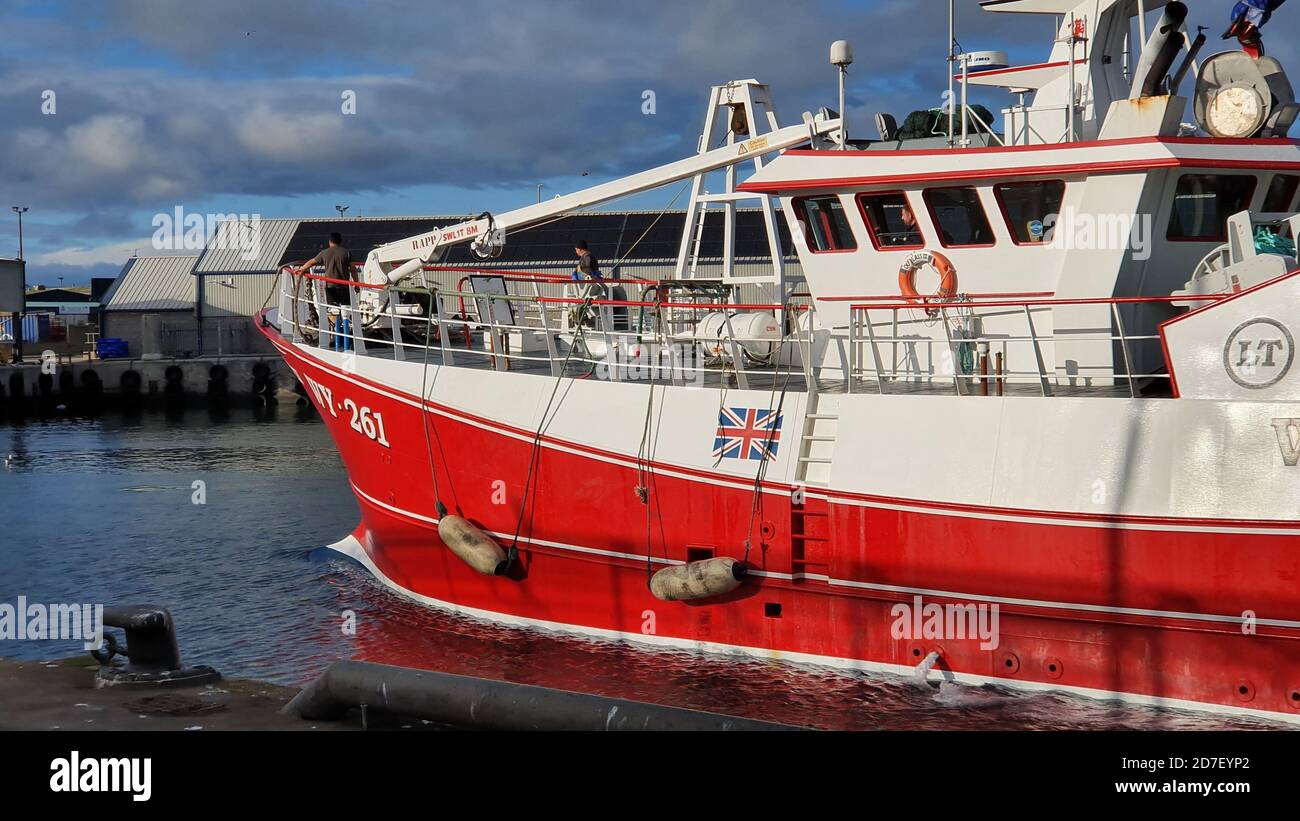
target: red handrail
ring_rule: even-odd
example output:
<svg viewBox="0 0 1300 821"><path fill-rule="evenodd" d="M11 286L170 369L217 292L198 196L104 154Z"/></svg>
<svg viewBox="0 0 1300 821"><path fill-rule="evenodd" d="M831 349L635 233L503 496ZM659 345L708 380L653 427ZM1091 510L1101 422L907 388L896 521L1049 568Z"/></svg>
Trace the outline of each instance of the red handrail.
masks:
<svg viewBox="0 0 1300 821"><path fill-rule="evenodd" d="M903 295L872 295L868 296L836 296L818 297L817 301L827 302L862 301L879 301L902 300L908 299ZM1047 298L1055 296L1055 292L1040 291L1042 292L1000 292L965 294L972 298L1013 298L1018 297Z"/></svg>
<svg viewBox="0 0 1300 821"><path fill-rule="evenodd" d="M1168 303L1187 300L1217 301L1234 295L1231 294L1215 294L1213 295L1189 295L1171 296L1075 298L1020 300L995 300L983 302L904 302L885 304L869 304L861 303L850 305L851 309L857 310L933 309L946 307L959 308L1006 307L1041 307L1100 304L1108 305L1127 304Z"/></svg>
<svg viewBox="0 0 1300 821"><path fill-rule="evenodd" d="M377 284L366 283L353 280L340 280L308 272L301 275L307 278L332 284L376 290L384 290L386 286ZM297 266L289 264L282 267L281 272L283 273L287 272L297 276Z"/></svg>
<svg viewBox="0 0 1300 821"><path fill-rule="evenodd" d="M896 310L948 306L957 308L992 307L1044 307L1101 304L1107 305L1126 304L1165 304L1180 301L1217 301L1233 295L1230 294L1129 297L1003 299L1004 294L970 294L977 298L993 297L985 301L945 302L924 303L907 301L901 296L861 296L821 297L817 301L838 302L855 300L880 301L869 304L859 301L849 307L854 310ZM805 310L810 306L767 304L698 303L678 303L624 300L588 300L580 298L550 297L538 297L539 302L559 304L586 304L604 306L643 307L659 307L692 310ZM332 278L308 272L301 276L332 284L383 291L387 286ZM1037 297L1052 292L1024 292L1005 295ZM463 271L475 269L433 267L434 270ZM282 267L282 271L289 271L296 274L296 267L290 264ZM641 284L636 280L612 280L608 281ZM556 275L559 282L571 282L568 278ZM498 295L484 294L485 299ZM900 300L891 304L885 300Z"/></svg>
<svg viewBox="0 0 1300 821"><path fill-rule="evenodd" d="M552 283L561 284L572 282L580 282L568 275L531 272L509 271L501 269L491 269L428 265L421 268L425 271L432 271L501 276L507 281ZM314 279L339 284L349 284L372 289L382 289L387 286L363 283L358 281L349 282L325 277L310 272L303 275ZM616 279L603 279L596 282L638 285L659 285L670 280ZM286 263L281 270L296 274L300 263ZM352 263L353 270L363 270L363 263ZM461 284L468 277L462 277Z"/></svg>
<svg viewBox="0 0 1300 821"><path fill-rule="evenodd" d="M794 311L807 310L812 306L802 305L736 304L728 303L683 303L607 300L589 300L577 298L551 297L539 297L538 302L564 304L586 304L600 306L649 307L659 307L680 309L703 310L735 309L740 310L789 310Z"/></svg>
<svg viewBox="0 0 1300 821"><path fill-rule="evenodd" d="M571 275L519 271L451 266L425 265L422 270L501 276L508 281L565 283L574 281ZM595 281L607 283L631 284L640 285L658 285L661 281L636 279L603 279Z"/></svg>
<svg viewBox="0 0 1300 821"><path fill-rule="evenodd" d="M796 313L802 310L807 310L812 306L802 305L749 304L717 303L686 303L616 300L590 300L581 298L551 297L536 297L539 303L555 304L605 306L634 308L653 307L689 310L762 310L783 311L788 310ZM301 276L314 280L338 285L376 290L383 290L388 286L336 279L308 272ZM296 266L289 264L282 267L282 272L297 274ZM459 295L460 304L460 316L465 316L464 294ZM489 299L500 295L484 294L483 297ZM453 268L444 270L466 270ZM467 277L460 280L462 284ZM621 282L633 282L627 280Z"/></svg>

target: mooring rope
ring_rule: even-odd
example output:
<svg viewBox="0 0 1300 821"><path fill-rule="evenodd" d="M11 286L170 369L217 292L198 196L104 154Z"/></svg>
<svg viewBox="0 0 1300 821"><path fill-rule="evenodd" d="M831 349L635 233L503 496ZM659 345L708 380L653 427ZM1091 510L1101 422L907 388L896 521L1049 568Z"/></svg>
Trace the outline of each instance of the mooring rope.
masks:
<svg viewBox="0 0 1300 821"><path fill-rule="evenodd" d="M427 388L427 380L431 342L430 338L435 312L435 293L430 289L428 315L425 333L421 386L421 401L419 410L426 447L426 453L432 479L436 511L440 519L446 516L448 511L440 496L436 465L434 460L428 420L429 412L424 404L428 401ZM394 344L401 345L400 330ZM441 322L439 324L441 334Z"/></svg>
<svg viewBox="0 0 1300 821"><path fill-rule="evenodd" d="M551 393L534 435L530 451L529 462L521 504L509 552L508 560L513 562L518 553L518 542L532 489L532 480L536 464L539 460L541 436L548 424L548 419L560 385L563 381L568 365L579 342L584 340L586 327L579 322L573 339L558 371L555 376ZM588 293L578 311L579 318L596 298L589 288ZM528 539L532 536L532 520L530 516Z"/></svg>
<svg viewBox="0 0 1300 821"><path fill-rule="evenodd" d="M650 503L650 488L651 482L653 450L650 446L650 436L652 425L655 383L652 375L650 382L645 417L643 425L642 436L637 455L637 485L634 490L639 500L646 508L646 553L647 587L653 574L652 553L652 507Z"/></svg>

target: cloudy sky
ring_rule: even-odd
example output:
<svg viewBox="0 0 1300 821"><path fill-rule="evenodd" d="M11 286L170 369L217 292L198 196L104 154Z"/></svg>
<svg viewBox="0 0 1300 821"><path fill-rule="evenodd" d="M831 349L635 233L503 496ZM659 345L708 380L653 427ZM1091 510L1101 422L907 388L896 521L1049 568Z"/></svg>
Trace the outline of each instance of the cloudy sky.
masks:
<svg viewBox="0 0 1300 821"><path fill-rule="evenodd" d="M535 201L539 182L551 196L693 153L710 84L752 76L772 85L784 123L796 122L800 112L835 103L835 75L826 58L830 41L849 38L857 53L849 93L850 132L867 136L872 113L939 106L946 87L944 0L657 0L647 4L581 0L270 2L266 0L45 2L6 0L0 8L0 205L0 257L17 255L16 220L7 205L26 204L25 239L31 282L76 284L116 272L135 249L149 254L153 217L162 212L257 213L265 217L334 216L334 204L350 204L350 215L458 213L509 209ZM1049 18L982 13L974 0L959 0L959 38L966 49L1007 49L1016 63L1044 59L1053 28ZM1270 26L1272 52L1284 57L1300 29L1300 9L1287 9ZM1218 35L1233 0L1196 0L1192 15ZM635 207L663 207L675 190L634 200ZM657 95L654 115L641 113L646 89ZM344 93L355 92L355 114L343 114ZM995 111L1006 101L1002 95L983 98Z"/></svg>

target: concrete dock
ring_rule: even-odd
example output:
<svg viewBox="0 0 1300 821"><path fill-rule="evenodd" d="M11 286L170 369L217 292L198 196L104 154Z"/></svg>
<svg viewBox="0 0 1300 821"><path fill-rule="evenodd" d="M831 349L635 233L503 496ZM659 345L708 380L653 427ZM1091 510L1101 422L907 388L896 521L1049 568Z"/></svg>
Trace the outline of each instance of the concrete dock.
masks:
<svg viewBox="0 0 1300 821"><path fill-rule="evenodd" d="M197 357L188 359L96 359L63 357L42 362L37 351L33 355L21 364L0 365L0 407L13 408L16 395L24 397L18 404L26 408L42 401L69 406L92 399L110 405L125 402L173 401L196 402L275 398L279 403L305 395L294 374L278 356L266 355Z"/></svg>
<svg viewBox="0 0 1300 821"><path fill-rule="evenodd" d="M803 729L763 721L602 696L436 672L351 661L337 662L303 690L255 681L227 680L200 686L120 685L96 687L97 662L87 656L54 661L0 660L0 731L11 730L398 730L431 731L459 729L499 730L696 731L758 731Z"/></svg>
<svg viewBox="0 0 1300 821"><path fill-rule="evenodd" d="M279 712L299 691L295 688L251 681L223 680L208 686L188 688L148 688L114 687L95 689L94 678L98 665L93 659L81 657L49 662L0 660L0 730L268 730L333 731L362 729L357 716L338 721L308 721ZM420 722L407 722L395 726L415 729Z"/></svg>

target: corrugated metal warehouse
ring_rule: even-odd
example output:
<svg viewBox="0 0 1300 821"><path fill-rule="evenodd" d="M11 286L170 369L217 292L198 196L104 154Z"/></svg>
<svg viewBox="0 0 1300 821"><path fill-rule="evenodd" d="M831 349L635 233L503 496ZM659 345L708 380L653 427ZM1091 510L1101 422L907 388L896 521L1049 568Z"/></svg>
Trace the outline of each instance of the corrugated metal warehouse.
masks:
<svg viewBox="0 0 1300 821"><path fill-rule="evenodd" d="M194 268L196 283L196 313L200 335L197 346L205 354L239 354L264 352L271 349L248 319L266 306L275 304L280 259L302 221L297 219L261 219L252 221L234 220L222 221Z"/></svg>
<svg viewBox="0 0 1300 821"><path fill-rule="evenodd" d="M198 255L131 257L104 297L102 337L126 339L132 357L154 352L182 356L187 352L194 353L197 339L197 324L194 316L195 294L195 279L192 274ZM145 338L158 339L146 348ZM160 341L162 351L153 351Z"/></svg>

